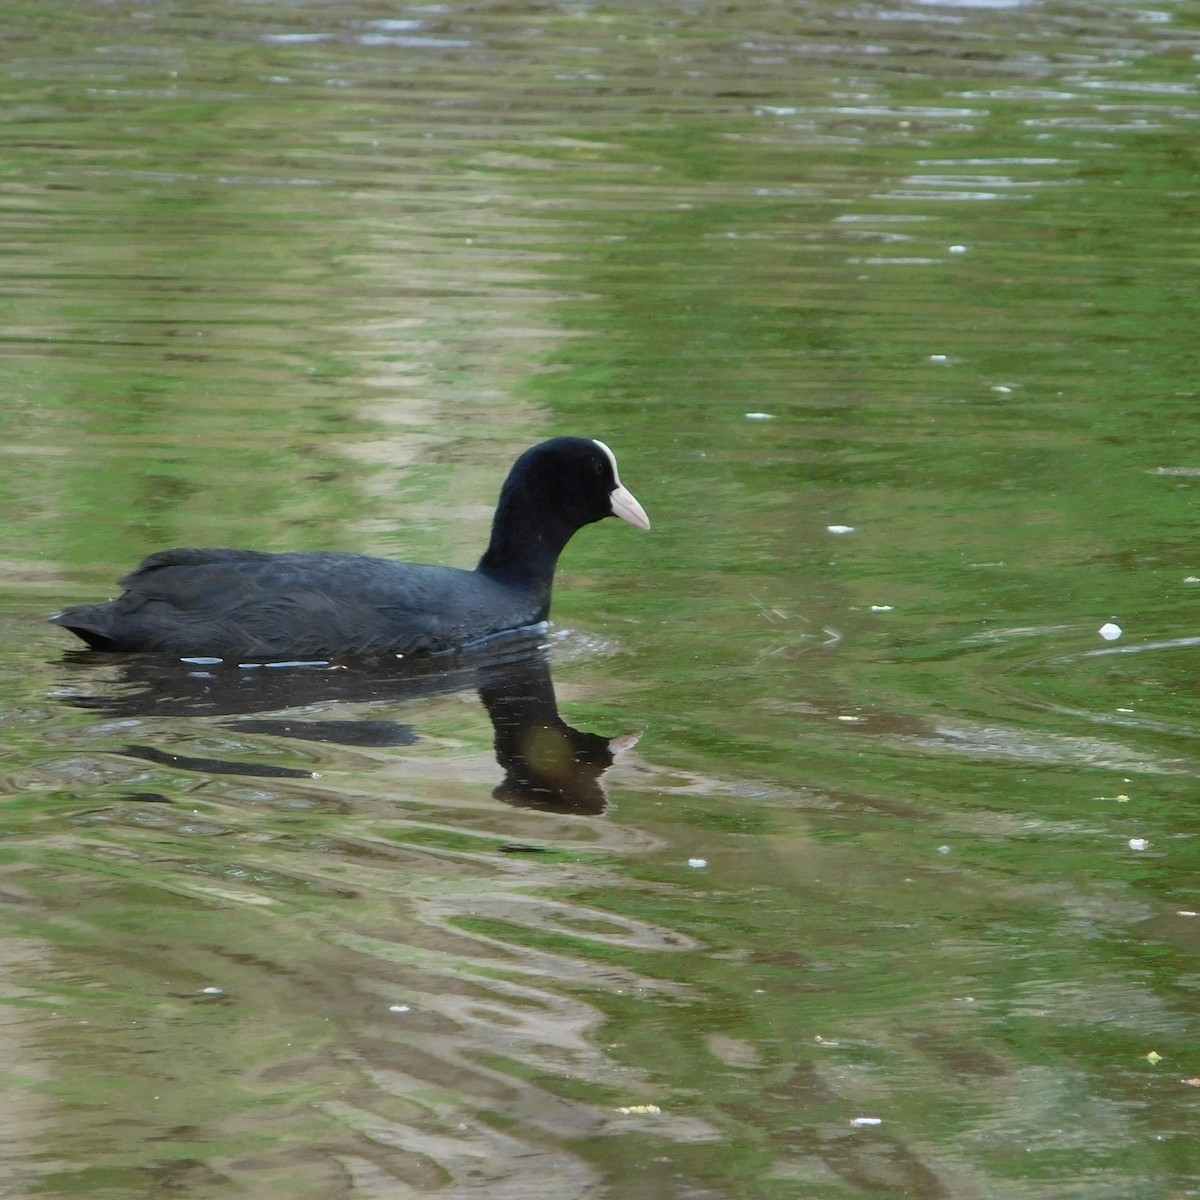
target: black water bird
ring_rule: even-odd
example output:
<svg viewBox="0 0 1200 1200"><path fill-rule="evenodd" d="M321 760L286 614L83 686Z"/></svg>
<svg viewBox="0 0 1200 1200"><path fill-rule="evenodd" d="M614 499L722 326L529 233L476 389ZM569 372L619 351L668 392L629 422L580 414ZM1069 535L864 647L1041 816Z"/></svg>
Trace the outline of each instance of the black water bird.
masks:
<svg viewBox="0 0 1200 1200"><path fill-rule="evenodd" d="M245 660L312 659L442 652L545 621L549 611L554 572L561 551L578 529L612 514L643 530L651 524L642 507L620 481L614 454L602 441L560 437L531 448L518 458L501 490L487 549L474 570L399 562L370 556L331 552L268 553L227 549L172 549L153 554L120 582L125 593L106 604L75 606L52 618L96 650L125 652L151 652Z"/></svg>

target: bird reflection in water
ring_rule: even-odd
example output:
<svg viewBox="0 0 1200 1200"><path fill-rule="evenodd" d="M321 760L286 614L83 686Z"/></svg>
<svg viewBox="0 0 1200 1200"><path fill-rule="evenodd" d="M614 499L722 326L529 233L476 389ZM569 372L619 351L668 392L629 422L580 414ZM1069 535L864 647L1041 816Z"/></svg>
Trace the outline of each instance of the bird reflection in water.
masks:
<svg viewBox="0 0 1200 1200"><path fill-rule="evenodd" d="M420 737L411 725L391 720L325 719L268 715L331 702L391 704L476 689L493 724L495 755L505 777L492 795L509 805L559 813L598 815L608 806L602 778L618 754L638 741L635 733L612 739L570 727L559 714L546 648L535 639L512 642L490 653L392 661L254 667L190 663L160 656L70 652L62 660L71 673L68 703L115 717L176 717L225 718L220 726L238 732L360 747L397 747L414 744ZM127 745L125 754L174 768L218 774L281 778L309 777L312 772L266 764L179 755L146 745ZM100 693L92 691L97 668L116 669L115 686Z"/></svg>
<svg viewBox="0 0 1200 1200"><path fill-rule="evenodd" d="M601 814L607 805L601 778L619 753L632 747L640 735L630 734L611 739L570 727L559 715L551 675L545 658L540 656L501 676L484 676L478 691L494 726L496 759L506 774L504 782L493 793L495 797L515 806L588 815Z"/></svg>

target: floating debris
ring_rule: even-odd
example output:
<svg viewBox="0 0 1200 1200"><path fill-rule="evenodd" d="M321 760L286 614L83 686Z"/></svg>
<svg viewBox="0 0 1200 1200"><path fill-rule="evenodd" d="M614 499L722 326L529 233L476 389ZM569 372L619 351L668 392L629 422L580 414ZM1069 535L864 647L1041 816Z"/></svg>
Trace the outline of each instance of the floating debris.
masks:
<svg viewBox="0 0 1200 1200"><path fill-rule="evenodd" d="M1113 641L1119 639L1123 632L1120 626L1112 622L1108 622L1101 626L1097 633L1106 641Z"/></svg>
<svg viewBox="0 0 1200 1200"><path fill-rule="evenodd" d="M749 412L744 415L747 420L760 421L766 421L774 419L774 415L766 412Z"/></svg>
<svg viewBox="0 0 1200 1200"><path fill-rule="evenodd" d="M948 247L948 253L959 254L966 253L968 249L967 245L959 244L953 244Z"/></svg>
<svg viewBox="0 0 1200 1200"><path fill-rule="evenodd" d="M1129 839L1128 845L1131 850L1138 851L1142 851L1147 850L1150 844L1147 839L1139 837Z"/></svg>
<svg viewBox="0 0 1200 1200"><path fill-rule="evenodd" d="M857 1127L863 1127L878 1126L882 1124L882 1119L877 1117L863 1116L852 1118L850 1125Z"/></svg>
<svg viewBox="0 0 1200 1200"><path fill-rule="evenodd" d="M1145 1057L1152 1066L1162 1060L1162 1056L1152 1049Z"/></svg>
<svg viewBox="0 0 1200 1200"><path fill-rule="evenodd" d="M693 857L688 859L688 866L695 869L701 869L707 867L708 864L706 859Z"/></svg>
<svg viewBox="0 0 1200 1200"><path fill-rule="evenodd" d="M650 1104L617 1107L616 1112L626 1115L655 1115L661 1113L659 1106Z"/></svg>
<svg viewBox="0 0 1200 1200"><path fill-rule="evenodd" d="M855 526L836 524L827 526L827 531L836 535L843 535L855 532Z"/></svg>
<svg viewBox="0 0 1200 1200"><path fill-rule="evenodd" d="M406 1013L410 1011L410 1006L402 1004L393 1004L395 1005L390 1005L388 1011L394 1013Z"/></svg>

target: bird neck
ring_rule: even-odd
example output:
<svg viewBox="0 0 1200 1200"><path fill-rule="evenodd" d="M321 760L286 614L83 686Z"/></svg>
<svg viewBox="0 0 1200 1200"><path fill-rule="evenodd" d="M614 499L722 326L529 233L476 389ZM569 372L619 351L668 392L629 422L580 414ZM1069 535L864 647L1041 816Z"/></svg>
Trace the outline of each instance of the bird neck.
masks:
<svg viewBox="0 0 1200 1200"><path fill-rule="evenodd" d="M476 569L509 585L519 587L541 597L548 608L554 574L559 556L575 530L566 523L541 511L534 513L516 497L502 497L494 518L489 544Z"/></svg>

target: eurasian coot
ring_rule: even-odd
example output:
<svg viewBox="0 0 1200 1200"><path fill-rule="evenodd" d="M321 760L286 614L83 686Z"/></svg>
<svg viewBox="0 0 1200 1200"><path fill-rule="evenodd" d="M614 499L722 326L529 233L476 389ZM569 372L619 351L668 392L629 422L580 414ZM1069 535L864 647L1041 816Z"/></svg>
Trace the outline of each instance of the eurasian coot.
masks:
<svg viewBox="0 0 1200 1200"><path fill-rule="evenodd" d="M475 570L397 562L369 556L330 552L267 553L226 549L172 549L151 555L120 582L125 593L106 604L73 607L51 619L97 649L242 659L310 659L442 651L545 620L549 611L554 571L561 551L578 528L613 514L643 530L651 524L642 507L619 480L615 456L601 441L558 437L527 450L517 460L501 490L488 547Z"/></svg>

